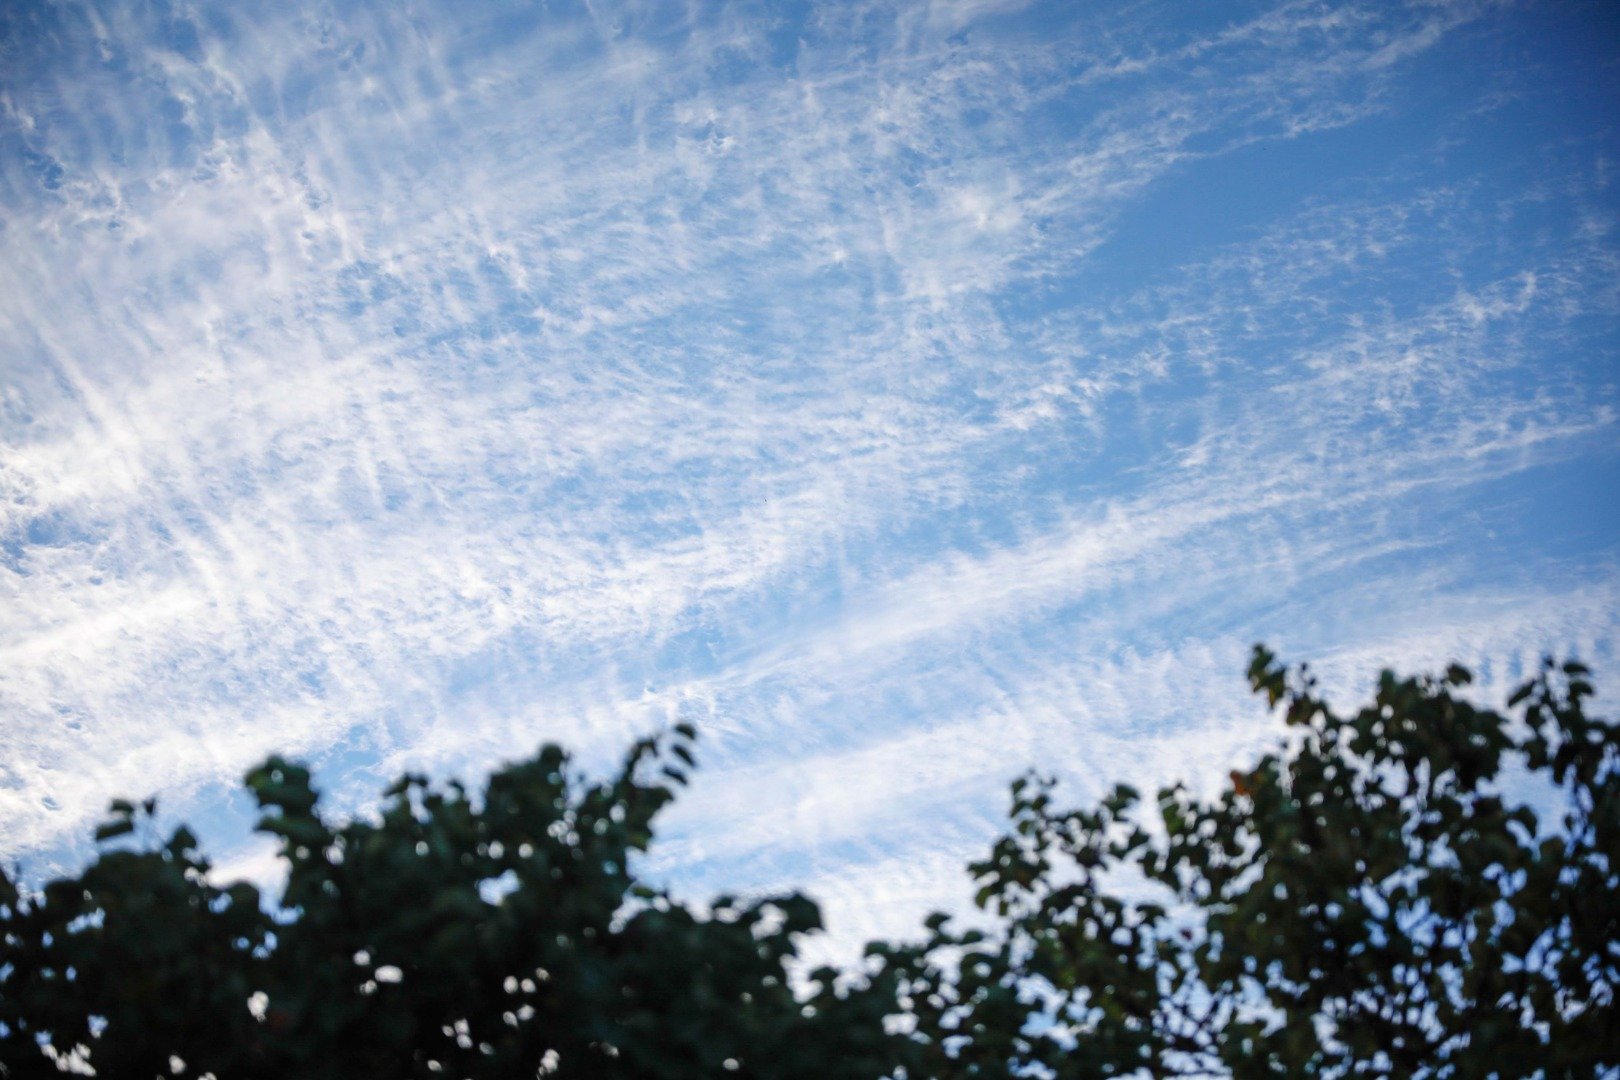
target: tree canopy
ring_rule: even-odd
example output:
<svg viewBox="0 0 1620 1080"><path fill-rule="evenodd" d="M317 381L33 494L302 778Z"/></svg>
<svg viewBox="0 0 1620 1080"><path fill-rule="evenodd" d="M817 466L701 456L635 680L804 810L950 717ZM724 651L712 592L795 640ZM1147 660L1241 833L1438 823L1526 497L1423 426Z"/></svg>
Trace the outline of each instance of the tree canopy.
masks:
<svg viewBox="0 0 1620 1080"><path fill-rule="evenodd" d="M924 1076L1099 1078L1125 1075L1274 1077L1376 1075L1454 1077L1591 1076L1620 1063L1615 995L1620 969L1620 749L1615 724L1587 716L1583 703L1593 692L1579 663L1548 668L1512 695L1510 716L1477 707L1455 693L1471 676L1455 664L1440 679L1381 677L1374 701L1348 717L1333 711L1303 668L1292 683L1270 653L1258 648L1248 675L1254 688L1282 710L1291 737L1207 801L1176 785L1159 791L1148 813L1138 792L1121 786L1093 807L1058 809L1049 779L1027 777L1013 786L1012 829L972 871L996 931L986 940L959 938L960 958L926 966L904 991L928 1048ZM1555 821L1503 796L1508 773L1559 809Z"/></svg>
<svg viewBox="0 0 1620 1080"><path fill-rule="evenodd" d="M285 863L285 884L273 899L247 883L219 885L190 830L155 835L152 803L113 802L97 859L80 874L28 889L15 871L0 871L0 1060L6 1076L239 1077L895 1078L1181 1076L1597 1076L1620 1066L1620 729L1585 712L1592 690L1581 664L1547 665L1498 712L1470 702L1462 667L1435 678L1382 676L1372 703L1346 716L1331 709L1304 668L1291 675L1257 647L1249 680L1287 724L1281 744L1207 798L1175 785L1149 799L1123 785L1092 806L1061 807L1055 778L1030 775L1015 782L1008 832L970 868L981 913L965 931L936 914L912 942L871 944L858 971L803 970L800 941L822 927L817 905L799 894L687 903L637 876L659 815L689 778L697 733L686 724L634 745L616 775L593 782L555 745L491 775L481 794L409 774L389 788L375 817L341 822L324 815L306 767L274 757L245 777Z"/></svg>

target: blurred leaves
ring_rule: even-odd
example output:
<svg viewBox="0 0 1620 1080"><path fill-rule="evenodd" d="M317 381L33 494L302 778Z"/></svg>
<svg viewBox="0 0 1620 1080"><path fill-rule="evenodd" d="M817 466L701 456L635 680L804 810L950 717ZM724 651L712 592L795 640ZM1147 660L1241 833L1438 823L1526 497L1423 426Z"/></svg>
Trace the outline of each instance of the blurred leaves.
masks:
<svg viewBox="0 0 1620 1080"><path fill-rule="evenodd" d="M1381 676L1373 702L1350 716L1333 711L1303 666L1292 673L1257 647L1249 682L1287 724L1287 740L1208 799L1173 784L1151 797L1120 785L1091 807L1061 808L1054 778L1030 775L1013 783L1009 829L970 870L984 918L963 932L936 914L914 944L871 943L859 971L802 970L799 941L822 928L818 906L800 895L716 900L699 910L634 877L637 857L653 843L656 820L695 767L692 726L632 745L617 775L590 783L555 745L491 775L480 796L409 774L388 788L373 820L327 820L306 767L273 757L244 778L287 869L277 902L247 884L217 886L190 830L157 833L154 804L115 800L95 837L107 846L84 873L30 890L0 871L0 1061L9 1077L61 1076L60 1062L115 1077L319 1078L494 1077L682 1078L1238 1076L1594 1076L1620 1065L1614 990L1620 974L1620 742L1614 723L1586 715L1589 671L1551 661L1497 713L1455 696L1472 678L1455 664L1437 679ZM1541 808L1509 802L1508 787Z"/></svg>
<svg viewBox="0 0 1620 1080"><path fill-rule="evenodd" d="M376 820L335 825L322 816L307 768L273 757L244 779L262 811L258 829L279 838L288 877L279 904L266 904L251 885L216 887L187 829L149 850L107 850L79 879L52 881L39 895L20 895L9 876L0 878L0 1057L13 1077L60 1075L54 1061L76 1055L105 1077L170 1076L175 1058L190 1076L323 1078L532 1077L544 1061L558 1077L873 1077L903 1054L904 1037L884 1030L895 993L882 979L839 987L832 979L796 994L788 972L802 936L821 928L819 908L799 895L719 902L704 914L633 878L633 857L651 844L654 822L693 762L694 729L683 723L667 738L636 743L611 781L588 784L555 745L490 777L481 799L408 775L388 789ZM135 833L141 811L121 799L96 835L103 840Z"/></svg>

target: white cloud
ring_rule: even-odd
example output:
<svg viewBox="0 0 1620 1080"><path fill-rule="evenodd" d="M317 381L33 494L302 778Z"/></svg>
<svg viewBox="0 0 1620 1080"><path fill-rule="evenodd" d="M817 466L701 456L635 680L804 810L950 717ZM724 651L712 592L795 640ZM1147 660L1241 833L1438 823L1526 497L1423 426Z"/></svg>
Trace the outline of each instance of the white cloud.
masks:
<svg viewBox="0 0 1620 1080"><path fill-rule="evenodd" d="M1148 9L936 3L832 6L797 25L728 7L598 6L579 18L445 7L197 9L164 26L143 8L55 6L29 40L39 55L0 78L0 330L6 376L0 410L0 820L14 850L61 863L109 794L164 788L177 809L219 814L218 785L273 748L332 758L338 806L356 808L395 766L474 771L559 736L601 765L636 731L678 715L703 718L709 758L663 870L822 884L843 927L887 925L958 885L945 874L989 834L1008 774L1039 760L1095 786L1115 777L1214 773L1260 731L1238 676L1251 637L1275 638L1360 679L1376 661L1455 654L1496 665L1545 646L1612 652L1613 548L1577 570L1560 547L1501 524L1547 468L1602 470L1617 414L1591 357L1612 356L1617 280L1593 145L1522 151L1516 172L1434 164L1459 134L1437 128L1406 153L1324 165L1278 206L1256 209L1223 164L1402 113L1401 86L1450 43L1505 16L1490 9L1287 4L1250 19L1197 25Z"/></svg>

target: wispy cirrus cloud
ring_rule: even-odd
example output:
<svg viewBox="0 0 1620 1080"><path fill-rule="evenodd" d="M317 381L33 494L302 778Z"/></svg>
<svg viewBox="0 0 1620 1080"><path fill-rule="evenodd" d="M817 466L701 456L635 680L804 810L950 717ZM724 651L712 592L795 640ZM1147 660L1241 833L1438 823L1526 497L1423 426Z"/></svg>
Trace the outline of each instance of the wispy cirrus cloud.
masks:
<svg viewBox="0 0 1620 1080"><path fill-rule="evenodd" d="M775 5L585 5L576 10L344 4L165 9L105 3L21 9L0 34L0 306L6 390L0 403L1 817L14 852L57 866L108 793L154 790L231 836L218 784L273 748L324 758L342 807L363 806L377 774L404 764L470 772L559 736L602 763L635 731L679 715L703 719L711 768L677 821L666 872L681 880L820 886L846 930L903 922L988 835L1008 775L1039 760L1095 786L1123 776L1216 775L1263 730L1238 678L1247 642L1267 636L1356 676L1380 662L1455 655L1502 671L1545 646L1612 655L1614 546L1589 495L1613 479L1615 312L1611 135L1560 102L1563 84L1509 8L1472 4L1247 6L1186 19L1148 6L1081 12L1044 4L850 4L801 15Z"/></svg>

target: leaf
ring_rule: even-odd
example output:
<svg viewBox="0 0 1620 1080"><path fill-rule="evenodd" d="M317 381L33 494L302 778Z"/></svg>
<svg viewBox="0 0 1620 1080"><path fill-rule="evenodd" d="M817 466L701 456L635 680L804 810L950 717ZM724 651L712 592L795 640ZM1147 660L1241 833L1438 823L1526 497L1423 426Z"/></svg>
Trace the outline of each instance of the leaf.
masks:
<svg viewBox="0 0 1620 1080"><path fill-rule="evenodd" d="M126 818L102 824L94 830L94 839L98 843L131 833L135 827L134 822Z"/></svg>

